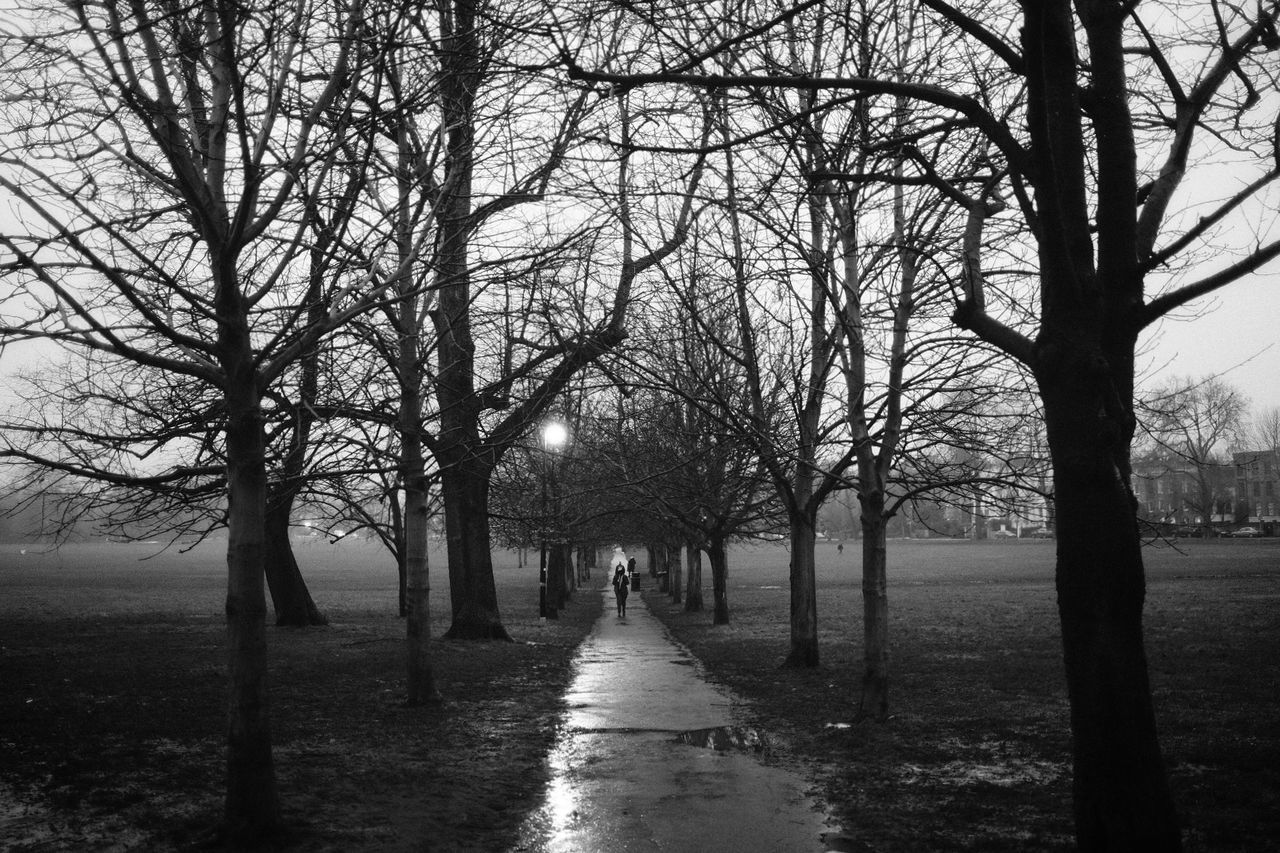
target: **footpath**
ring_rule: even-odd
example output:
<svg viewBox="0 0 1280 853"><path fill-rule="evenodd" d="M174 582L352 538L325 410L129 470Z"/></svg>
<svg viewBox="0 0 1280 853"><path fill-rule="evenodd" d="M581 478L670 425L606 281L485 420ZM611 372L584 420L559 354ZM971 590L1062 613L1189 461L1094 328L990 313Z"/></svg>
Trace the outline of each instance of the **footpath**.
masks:
<svg viewBox="0 0 1280 853"><path fill-rule="evenodd" d="M617 617L611 588L604 588L605 612L577 653L559 740L550 758L551 778L543 805L527 820L515 851L522 853L594 853L598 851L693 851L700 853L768 851L823 852L824 816L805 793L806 781L785 769L764 764L754 750L754 733L732 728L732 697L705 681L690 653L672 641L639 594L629 596L626 618Z"/></svg>

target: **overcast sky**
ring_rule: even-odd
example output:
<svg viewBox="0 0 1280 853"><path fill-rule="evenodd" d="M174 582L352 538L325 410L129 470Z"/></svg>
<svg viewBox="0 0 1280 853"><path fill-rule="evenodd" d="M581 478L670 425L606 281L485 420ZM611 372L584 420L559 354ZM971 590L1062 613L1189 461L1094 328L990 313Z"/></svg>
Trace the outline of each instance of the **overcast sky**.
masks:
<svg viewBox="0 0 1280 853"><path fill-rule="evenodd" d="M1218 373L1250 397L1253 413L1263 408L1280 407L1280 269L1229 286L1215 297L1203 300L1179 315L1187 319L1166 319L1143 339L1144 351L1139 360L1140 385L1150 388L1171 375L1199 377ZM0 375L7 376L21 364L31 364L37 353L44 352L47 359L50 348L20 344L8 348L0 357ZM6 382L0 381L0 397L6 405L11 401Z"/></svg>
<svg viewBox="0 0 1280 853"><path fill-rule="evenodd" d="M1144 338L1145 352L1139 367L1148 371L1142 382L1149 388L1168 375L1199 377L1217 373L1250 397L1253 413L1265 408L1280 407L1280 271L1274 261L1269 267L1270 272L1229 286L1212 298L1202 300L1180 315L1189 319L1167 319Z"/></svg>

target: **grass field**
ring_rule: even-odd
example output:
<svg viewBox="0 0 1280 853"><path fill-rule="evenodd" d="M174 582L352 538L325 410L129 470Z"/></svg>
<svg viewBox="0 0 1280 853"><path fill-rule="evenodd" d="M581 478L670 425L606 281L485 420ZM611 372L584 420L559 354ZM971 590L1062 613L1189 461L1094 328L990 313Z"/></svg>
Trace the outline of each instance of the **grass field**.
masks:
<svg viewBox="0 0 1280 853"><path fill-rule="evenodd" d="M600 612L600 596L581 594L557 622L538 622L536 569L517 569L514 554L497 554L504 622L517 643L433 643L433 665L446 701L442 708L412 709L403 706L404 622L397 618L394 565L379 548L358 541L331 546L309 540L296 548L314 598L332 622L325 628L275 629L269 632L270 686L277 775L289 831L280 846L300 851L496 851L509 847L526 812L539 805L573 652ZM220 816L225 735L224 543L211 542L186 555L169 552L155 556L156 545L72 545L40 554L30 546L0 546L0 851L159 851L209 848ZM443 555L433 554L432 632L437 636L449 626Z"/></svg>
<svg viewBox="0 0 1280 853"><path fill-rule="evenodd" d="M1069 727L1053 579L1053 542L890 541L891 721L886 725L853 723L861 665L860 560L856 543L847 543L841 556L832 542L819 544L819 619L823 661L817 672L777 669L788 647L786 557L775 548L738 548L730 558L732 625L712 628L708 613L686 614L656 594L650 600L675 634L701 658L711 674L748 700L753 721L788 741L789 751L816 769L823 795L845 825L845 843L850 850L1038 850L1071 849ZM1146 615L1148 651L1161 735L1190 851L1258 851L1280 849L1280 542L1274 540L1195 541L1180 548L1147 548L1148 588Z"/></svg>
<svg viewBox="0 0 1280 853"><path fill-rule="evenodd" d="M1053 542L890 542L893 719L886 725L852 723L860 656L861 606L857 543L819 545L819 617L823 662L817 670L779 670L787 646L787 553L781 545L736 548L730 555L731 626L711 627L709 612L686 614L644 583L652 607L703 661L708 673L747 700L737 713L772 736L776 758L802 766L843 826L842 850L1063 850L1070 847L1069 739L1052 577ZM143 545L69 545L51 553L0 545L0 850L189 850L207 844L220 804L225 691L222 610L226 561L215 541L183 555ZM330 627L270 632L274 736L282 795L296 850L504 850L524 814L537 804L573 648L599 612L599 596L581 594L559 622L542 624L536 618L536 569L517 569L514 554L494 554L503 617L517 644L436 643L433 655L448 703L442 709L409 710L400 703L403 623L395 617L394 567L373 545L306 542L297 546L304 573ZM1270 851L1280 834L1280 541L1197 541L1148 552L1148 647L1162 737L1190 851ZM442 554L432 553L434 635L447 628L447 581Z"/></svg>

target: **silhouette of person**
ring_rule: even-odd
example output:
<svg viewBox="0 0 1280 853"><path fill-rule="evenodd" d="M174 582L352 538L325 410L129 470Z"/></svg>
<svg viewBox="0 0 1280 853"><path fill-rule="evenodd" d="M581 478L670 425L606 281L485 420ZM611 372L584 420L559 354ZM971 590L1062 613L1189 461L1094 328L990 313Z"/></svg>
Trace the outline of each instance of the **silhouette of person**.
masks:
<svg viewBox="0 0 1280 853"><path fill-rule="evenodd" d="M626 617L626 602L630 587L630 581L627 558L620 545L615 545L613 556L611 563L614 571L612 580L617 606L617 616Z"/></svg>

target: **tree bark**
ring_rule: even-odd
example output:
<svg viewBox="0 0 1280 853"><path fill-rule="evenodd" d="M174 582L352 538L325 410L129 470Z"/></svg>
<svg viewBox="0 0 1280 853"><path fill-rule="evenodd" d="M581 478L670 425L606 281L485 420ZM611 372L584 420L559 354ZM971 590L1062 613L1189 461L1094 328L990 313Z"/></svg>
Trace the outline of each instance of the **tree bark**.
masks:
<svg viewBox="0 0 1280 853"><path fill-rule="evenodd" d="M549 539L546 545L547 613L547 619L558 619L558 610L563 607L565 595L564 590L564 577L563 550L554 539Z"/></svg>
<svg viewBox="0 0 1280 853"><path fill-rule="evenodd" d="M726 625L730 623L730 616L727 595L727 554L723 541L716 541L711 543L707 550L711 566L713 585L713 625Z"/></svg>
<svg viewBox="0 0 1280 853"><path fill-rule="evenodd" d="M408 571L406 559L406 547L403 515L399 495L393 493L389 498L392 533L392 545L397 567L398 605L398 614L400 618L407 618L409 610L408 599Z"/></svg>
<svg viewBox="0 0 1280 853"><path fill-rule="evenodd" d="M417 301L408 286L409 291L401 307L402 334L399 345L400 405L398 428L400 435L400 472L403 484L404 506L401 518L403 539L403 569L402 576L404 611L406 619L406 701L409 706L440 703L441 699L434 677L430 656L430 584L428 555L429 501L421 427L421 366L418 350L419 336L414 325Z"/></svg>
<svg viewBox="0 0 1280 853"><path fill-rule="evenodd" d="M420 448L415 461L411 448L405 461L416 469L405 481L405 560L407 579L407 608L406 629L407 679L406 702L411 706L440 703L441 697L435 681L429 651L430 629L430 593L428 551L428 502Z"/></svg>
<svg viewBox="0 0 1280 853"><path fill-rule="evenodd" d="M268 488L265 522L265 572L278 626L302 627L327 624L327 620L318 610L303 579L290 539L290 524L293 506L304 479L307 449L316 417L313 407L318 397L320 346L315 346L303 353L299 360L300 380L289 442L278 472L278 481ZM319 327L324 322L327 304L323 297L323 289L328 267L324 259L325 249L332 240L332 232L325 231L320 234L320 243L310 251L306 309L309 328Z"/></svg>
<svg viewBox="0 0 1280 853"><path fill-rule="evenodd" d="M886 519L882 492L862 496L862 587L864 627L864 664L858 712L858 718L886 721L889 714L889 672Z"/></svg>
<svg viewBox="0 0 1280 853"><path fill-rule="evenodd" d="M1041 395L1054 474L1058 598L1072 726L1074 810L1078 846L1084 851L1181 850L1180 832L1158 741L1142 633L1145 581L1129 456L1135 426L1133 403L1134 352L1144 288L1136 232L1136 155L1125 73L1125 9L1100 3L1080 4L1078 14L1087 38L1081 41L1072 16L1078 9L1066 0L1024 4L1023 40L1028 84L1027 118L1037 210L1042 312L1032 363ZM1082 41L1089 48L1089 105L1082 104L1077 58ZM1086 154L1090 138L1096 139L1094 163Z"/></svg>
<svg viewBox="0 0 1280 853"><path fill-rule="evenodd" d="M540 619L557 619L556 602L553 596L553 582L551 576L551 555L550 546L544 534L539 543L539 613Z"/></svg>
<svg viewBox="0 0 1280 853"><path fill-rule="evenodd" d="M561 557L563 584L561 608L565 607L572 601L573 593L576 588L576 580L574 571L573 546L567 543L561 543L558 547Z"/></svg>
<svg viewBox="0 0 1280 853"><path fill-rule="evenodd" d="M703 603L701 573L701 555L699 549L692 545L685 545L687 574L687 584L685 594L684 611L689 612L701 612L703 608Z"/></svg>
<svg viewBox="0 0 1280 853"><path fill-rule="evenodd" d="M1041 382L1047 431L1054 465L1057 559L1056 580L1072 726L1074 813L1079 848L1090 851L1182 849L1178 823L1159 744L1142 631L1145 580L1135 506L1128 489L1125 470L1117 470L1117 435L1100 416L1098 385L1086 371L1066 371Z"/></svg>
<svg viewBox="0 0 1280 853"><path fill-rule="evenodd" d="M247 325L224 319L222 335L230 339L223 346L228 379L224 391L227 407L226 438L228 497L228 585L226 603L228 658L228 718L227 779L223 829L230 844L254 845L280 828L280 806L272 756L267 685L266 609L264 580L266 485L264 432L259 397L248 349Z"/></svg>
<svg viewBox="0 0 1280 853"><path fill-rule="evenodd" d="M673 604L681 604L683 593L683 562L678 548L676 549L675 560L671 559L670 546L668 546L667 555L667 563L670 574L669 579L670 595Z"/></svg>
<svg viewBox="0 0 1280 853"><path fill-rule="evenodd" d="M472 225L472 188L474 164L474 102L480 78L480 47L475 26L475 0L455 0L440 4L439 93L445 131L445 177L437 211L438 230L436 260L438 288L437 307L431 314L437 339L437 368L434 385L441 417L436 457L440 467L445 517L453 623L444 636L450 639L510 639L500 620L491 557L487 499L492 463L484 460L479 433L481 404L474 388L474 344L471 327L472 292L470 288L469 241Z"/></svg>
<svg viewBox="0 0 1280 853"><path fill-rule="evenodd" d="M452 625L443 637L448 639L509 641L510 637L500 620L491 556L488 505L489 473L474 461L447 456L441 462L442 494L444 501L452 612Z"/></svg>
<svg viewBox="0 0 1280 853"><path fill-rule="evenodd" d="M816 532L813 523L803 514L792 513L790 517L790 631L790 649L783 665L789 667L815 667L819 665L819 653L817 631L817 612L815 572L815 556Z"/></svg>
<svg viewBox="0 0 1280 853"><path fill-rule="evenodd" d="M326 625L329 621L317 608L302 576L292 548L290 536L290 520L293 500L291 495L275 493L268 496L265 514L264 566L266 580L275 613L277 626L302 627Z"/></svg>

